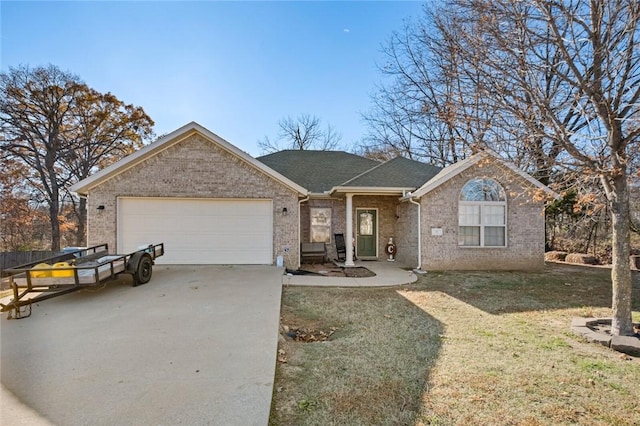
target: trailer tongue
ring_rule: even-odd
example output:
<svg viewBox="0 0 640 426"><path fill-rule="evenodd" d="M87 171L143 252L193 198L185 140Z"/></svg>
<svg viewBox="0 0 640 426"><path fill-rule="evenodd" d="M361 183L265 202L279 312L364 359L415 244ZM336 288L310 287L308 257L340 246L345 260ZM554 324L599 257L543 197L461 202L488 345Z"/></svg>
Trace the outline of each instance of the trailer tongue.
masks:
<svg viewBox="0 0 640 426"><path fill-rule="evenodd" d="M16 319L25 318L31 315L31 304L83 289L94 287L111 280L115 280L120 274L131 274L134 286L147 283L151 279L154 260L164 254L164 244L150 244L130 254L109 254L107 243L87 248L83 248L46 259L18 266L4 271L8 276L3 281L7 280L14 296L8 303L0 303L0 312L9 312L8 319Z"/></svg>

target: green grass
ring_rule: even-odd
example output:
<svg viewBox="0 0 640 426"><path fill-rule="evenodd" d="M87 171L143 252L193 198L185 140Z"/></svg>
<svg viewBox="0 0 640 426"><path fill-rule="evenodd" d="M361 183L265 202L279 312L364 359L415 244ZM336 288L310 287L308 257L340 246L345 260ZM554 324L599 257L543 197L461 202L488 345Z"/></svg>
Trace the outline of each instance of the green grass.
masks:
<svg viewBox="0 0 640 426"><path fill-rule="evenodd" d="M289 340L280 343L288 362L278 364L270 425L451 425L474 424L511 425L583 424L592 425L640 425L640 358L630 359L599 345L589 343L568 331L573 316L608 316L611 297L609 274L606 270L553 265L540 272L452 273L431 273L421 277L418 283L397 288L368 289L312 288L284 288L282 304L282 323L292 328L337 329L328 342L302 343ZM634 319L640 317L640 283L636 274L634 288Z"/></svg>
<svg viewBox="0 0 640 426"><path fill-rule="evenodd" d="M540 348L552 351L559 348L571 348L570 344L563 338L555 336L550 337L552 338L547 338L542 341L539 345Z"/></svg>
<svg viewBox="0 0 640 426"><path fill-rule="evenodd" d="M580 369L586 372L591 373L599 371L611 370L613 368L613 364L607 361L602 360L582 359L577 359L576 363Z"/></svg>

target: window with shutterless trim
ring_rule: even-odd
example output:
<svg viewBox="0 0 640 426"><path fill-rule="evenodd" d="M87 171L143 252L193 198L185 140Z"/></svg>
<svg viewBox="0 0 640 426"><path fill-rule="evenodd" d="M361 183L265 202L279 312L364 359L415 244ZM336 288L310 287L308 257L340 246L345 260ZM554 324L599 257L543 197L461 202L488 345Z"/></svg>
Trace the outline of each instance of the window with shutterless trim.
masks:
<svg viewBox="0 0 640 426"><path fill-rule="evenodd" d="M310 242L318 242L331 243L331 208L310 208Z"/></svg>
<svg viewBox="0 0 640 426"><path fill-rule="evenodd" d="M459 200L459 221L458 242L459 246L472 247L505 247L507 239L506 230L506 217L507 209L505 191L495 180L487 178L475 178L468 181L461 190Z"/></svg>

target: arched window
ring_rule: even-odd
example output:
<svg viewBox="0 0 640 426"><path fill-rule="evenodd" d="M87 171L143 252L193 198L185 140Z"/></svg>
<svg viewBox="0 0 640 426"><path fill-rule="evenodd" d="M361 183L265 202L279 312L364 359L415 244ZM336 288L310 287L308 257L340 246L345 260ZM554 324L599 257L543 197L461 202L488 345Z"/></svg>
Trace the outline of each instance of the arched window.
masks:
<svg viewBox="0 0 640 426"><path fill-rule="evenodd" d="M476 178L468 181L461 190L459 201L459 245L475 247L506 247L506 198L504 190L496 181L486 178Z"/></svg>

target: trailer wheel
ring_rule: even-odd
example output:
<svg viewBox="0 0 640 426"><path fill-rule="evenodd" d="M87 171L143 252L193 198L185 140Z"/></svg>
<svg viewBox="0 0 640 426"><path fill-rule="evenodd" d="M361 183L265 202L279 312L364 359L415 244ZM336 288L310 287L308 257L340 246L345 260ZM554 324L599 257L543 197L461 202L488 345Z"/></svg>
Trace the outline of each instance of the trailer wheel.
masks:
<svg viewBox="0 0 640 426"><path fill-rule="evenodd" d="M152 276L152 270L153 262L150 256L145 253L139 260L137 267L133 275L134 286L145 284L149 282Z"/></svg>

